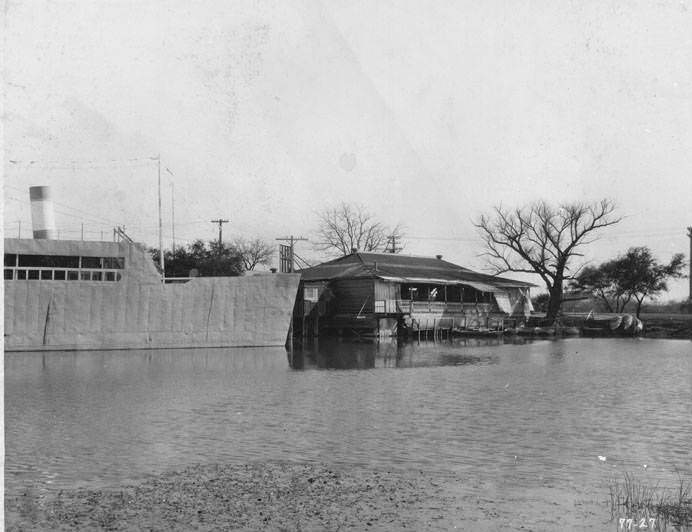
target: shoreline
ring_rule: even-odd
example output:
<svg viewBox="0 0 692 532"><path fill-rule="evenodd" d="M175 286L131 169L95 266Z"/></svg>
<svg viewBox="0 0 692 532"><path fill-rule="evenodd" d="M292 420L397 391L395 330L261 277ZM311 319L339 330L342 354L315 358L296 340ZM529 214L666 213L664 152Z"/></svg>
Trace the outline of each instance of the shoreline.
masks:
<svg viewBox="0 0 692 532"><path fill-rule="evenodd" d="M645 328L644 331L644 336L648 338L675 339L692 339L692 315L666 315L658 316L649 314L643 319Z"/></svg>
<svg viewBox="0 0 692 532"><path fill-rule="evenodd" d="M442 492L452 479L449 475L419 471L407 472L307 463L268 462L239 465L193 465L181 470L148 477L137 483L100 489L66 489L54 494L38 496L29 492L5 498L6 530L193 530L356 530L429 529L446 530L454 527L445 509L454 507L452 497Z"/></svg>
<svg viewBox="0 0 692 532"><path fill-rule="evenodd" d="M271 461L236 465L193 465L181 470L150 476L131 484L99 489L66 489L41 497L29 492L5 498L5 523L7 531L48 530L151 530L155 531L230 530L322 531L327 530L471 530L478 531L559 529L565 518L579 522L601 514L607 519L607 508L595 501L585 500L585 493L576 494L555 486L526 489L521 486L505 486L499 495L497 485L481 479L461 479L456 473L415 470L376 469L371 467Z"/></svg>
<svg viewBox="0 0 692 532"><path fill-rule="evenodd" d="M644 330L640 337L644 338L667 339L688 339L692 340L692 314L663 314L647 313L640 316L644 326ZM564 325L579 328L583 327L585 322L585 315L581 314L567 314L563 317ZM598 313L599 318L618 316L618 314ZM618 335L612 335L614 338Z"/></svg>

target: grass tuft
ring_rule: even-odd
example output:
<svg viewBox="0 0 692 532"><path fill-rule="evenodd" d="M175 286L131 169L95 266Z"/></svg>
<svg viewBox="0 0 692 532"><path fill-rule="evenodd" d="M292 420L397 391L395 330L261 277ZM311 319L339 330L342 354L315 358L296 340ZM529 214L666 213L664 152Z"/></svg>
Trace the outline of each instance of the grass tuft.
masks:
<svg viewBox="0 0 692 532"><path fill-rule="evenodd" d="M625 473L623 480L613 480L609 486L611 516L613 519L625 517L635 521L655 519L657 530L666 531L669 526L678 531L692 531L692 481L686 481L679 475L678 485L674 488L660 488L658 484L650 486L639 480L632 473Z"/></svg>

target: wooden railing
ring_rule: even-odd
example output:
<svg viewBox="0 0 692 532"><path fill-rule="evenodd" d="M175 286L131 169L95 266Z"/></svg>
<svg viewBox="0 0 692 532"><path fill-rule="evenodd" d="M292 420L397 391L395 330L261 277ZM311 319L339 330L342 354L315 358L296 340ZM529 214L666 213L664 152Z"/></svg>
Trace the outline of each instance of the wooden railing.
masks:
<svg viewBox="0 0 692 532"><path fill-rule="evenodd" d="M472 303L429 301L399 300L388 299L390 300L374 300L374 312L377 314L392 314L433 313L456 313L460 314L471 311L477 310L482 313L488 313L493 306L489 303Z"/></svg>

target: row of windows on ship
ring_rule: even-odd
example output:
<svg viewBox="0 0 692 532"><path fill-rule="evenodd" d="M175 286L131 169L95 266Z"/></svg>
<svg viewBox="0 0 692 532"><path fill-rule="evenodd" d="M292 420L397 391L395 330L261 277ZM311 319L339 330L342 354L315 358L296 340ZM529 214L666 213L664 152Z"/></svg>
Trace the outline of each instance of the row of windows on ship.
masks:
<svg viewBox="0 0 692 532"><path fill-rule="evenodd" d="M84 281L120 281L122 277L121 271L125 266L125 257L58 256L54 255L14 254L4 253L4 280L51 280Z"/></svg>

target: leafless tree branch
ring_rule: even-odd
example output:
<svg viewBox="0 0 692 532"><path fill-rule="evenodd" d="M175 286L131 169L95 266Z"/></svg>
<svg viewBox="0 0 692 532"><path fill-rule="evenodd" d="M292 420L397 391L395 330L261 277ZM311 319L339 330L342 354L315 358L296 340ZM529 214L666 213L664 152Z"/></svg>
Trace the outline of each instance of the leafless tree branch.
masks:
<svg viewBox="0 0 692 532"><path fill-rule="evenodd" d="M244 267L246 271L254 270L255 267L260 264L269 264L274 252L274 246L258 238L250 239L238 238L233 242L233 246L239 253L242 259Z"/></svg>
<svg viewBox="0 0 692 532"><path fill-rule="evenodd" d="M316 247L322 251L336 251L342 255L350 254L353 249L361 251L384 251L391 235L400 240L403 236L401 226L397 225L391 230L379 221L375 220L374 216L361 205L354 205L342 203L335 207L326 209L318 213L319 223L317 233L320 244Z"/></svg>
<svg viewBox="0 0 692 532"><path fill-rule="evenodd" d="M592 204L577 202L553 207L544 200L510 211L500 206L494 207L492 216L483 215L474 223L485 245L485 255L491 268L495 273L514 272L528 272L538 274L543 280L551 295L548 318L553 320L557 314L562 295L562 281L572 278L570 261L583 255L575 250L580 247L593 241L597 230L616 224L622 218L613 216L615 205L609 200L605 199Z"/></svg>

